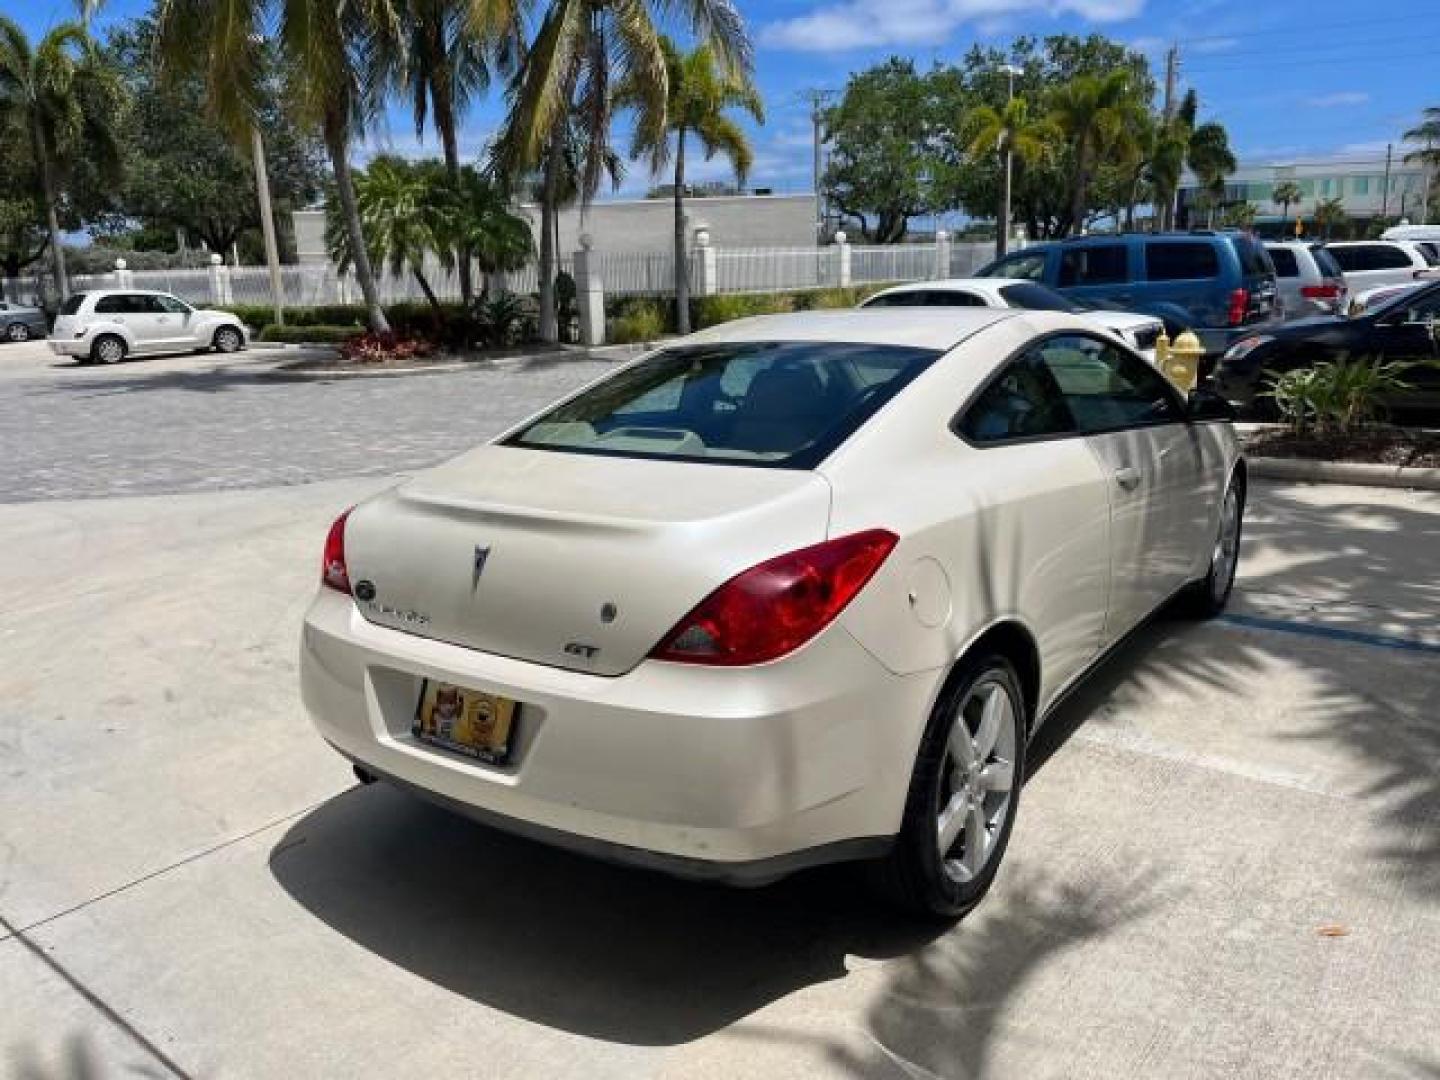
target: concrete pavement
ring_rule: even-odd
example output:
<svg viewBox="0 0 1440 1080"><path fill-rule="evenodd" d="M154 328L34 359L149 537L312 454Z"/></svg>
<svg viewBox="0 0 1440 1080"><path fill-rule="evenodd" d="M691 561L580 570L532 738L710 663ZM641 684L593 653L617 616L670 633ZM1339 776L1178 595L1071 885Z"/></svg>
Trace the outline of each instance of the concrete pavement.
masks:
<svg viewBox="0 0 1440 1080"><path fill-rule="evenodd" d="M325 526L336 511L387 481L355 479L274 489L0 506L0 654L0 1000L0 1073L68 1077L83 1057L107 1074L218 1076L932 1076L1433 1077L1440 1061L1432 1004L1440 998L1440 643L1440 497L1257 484L1231 620L1157 623L1100 672L1042 735L1006 867L985 905L956 928L907 925L870 906L852 872L834 868L752 892L703 887L597 864L488 832L381 787L355 788L345 766L310 732L294 693L294 646Z"/></svg>

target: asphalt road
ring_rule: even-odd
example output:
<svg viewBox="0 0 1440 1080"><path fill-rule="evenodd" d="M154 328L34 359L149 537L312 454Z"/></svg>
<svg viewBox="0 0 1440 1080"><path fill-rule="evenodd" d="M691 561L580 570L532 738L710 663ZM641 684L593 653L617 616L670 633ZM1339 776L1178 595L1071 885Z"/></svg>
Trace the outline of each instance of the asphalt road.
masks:
<svg viewBox="0 0 1440 1080"><path fill-rule="evenodd" d="M155 496L94 484L107 498L39 497L4 466L0 531L0 1075L15 1076L839 1077L1433 1077L1440 1073L1440 719L1440 497L1352 488L1257 485L1248 517L1240 586L1228 618L1206 624L1160 620L1095 676L1040 737L1006 866L985 905L957 927L906 923L872 906L853 872L827 869L754 892L706 887L609 867L492 833L378 786L362 788L309 728L295 694L295 646L325 527L337 510L388 482L338 421L309 427L304 476L285 474L290 426L268 427L248 485L214 469L209 447L243 445L242 423L346 401L356 421L402 407L473 416L452 402L527 402L533 389L465 373L356 388L242 384L211 396L186 390L157 365L158 387L123 391L136 422L109 432L117 461L144 462L158 431L182 429L204 468L156 472ZM6 447L49 439L61 372L0 376ZM409 463L450 447L415 440ZM176 413L211 409L203 426ZM239 412L211 404L234 394Z"/></svg>

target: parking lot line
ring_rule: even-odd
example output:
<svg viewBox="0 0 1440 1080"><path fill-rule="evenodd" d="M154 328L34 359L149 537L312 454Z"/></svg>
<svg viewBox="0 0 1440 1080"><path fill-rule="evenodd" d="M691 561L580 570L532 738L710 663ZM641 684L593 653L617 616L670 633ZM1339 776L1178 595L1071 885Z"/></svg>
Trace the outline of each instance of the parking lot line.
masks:
<svg viewBox="0 0 1440 1080"><path fill-rule="evenodd" d="M1323 638L1367 645L1374 647L1428 653L1440 653L1440 644L1413 640L1382 634L1331 627L1308 623L1238 614L1226 614L1219 617L1219 621L1244 627Z"/></svg>

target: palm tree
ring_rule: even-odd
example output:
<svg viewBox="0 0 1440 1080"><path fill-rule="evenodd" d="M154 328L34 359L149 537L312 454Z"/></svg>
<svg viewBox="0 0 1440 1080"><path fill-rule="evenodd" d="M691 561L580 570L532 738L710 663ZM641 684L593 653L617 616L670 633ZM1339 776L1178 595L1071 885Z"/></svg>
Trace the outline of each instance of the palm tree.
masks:
<svg viewBox="0 0 1440 1080"><path fill-rule="evenodd" d="M674 274L677 332L690 333L688 254L684 207L687 136L695 135L708 161L718 153L729 159L736 173L737 184L743 185L753 162L753 150L741 127L724 112L729 108L745 109L757 122L764 123L763 102L750 80L742 73L721 69L711 48L705 45L683 54L667 36L660 39L667 75L664 128L637 131L630 157L649 157L652 174L659 175L673 159L674 249ZM622 82L615 95L614 106L644 109L651 90L631 78Z"/></svg>
<svg viewBox="0 0 1440 1080"><path fill-rule="evenodd" d="M378 332L390 329L380 301L358 210L349 155L350 141L374 119L383 102L382 57L399 55L401 27L395 0L243 0L222 4L207 0L160 0L156 9L157 47L163 70L179 75L200 75L206 80L207 103L214 118L237 139L249 137L262 98L264 29L278 23L278 45L287 69L287 95L296 116L321 134L334 172L335 193L371 329Z"/></svg>
<svg viewBox="0 0 1440 1080"><path fill-rule="evenodd" d="M60 228L60 204L66 179L82 157L98 165L102 174L113 174L119 168L119 152L113 124L123 92L117 76L106 67L93 40L82 25L68 21L52 28L33 49L24 31L12 19L0 15L0 113L7 113L28 139L37 167L41 199L44 204L53 270L62 300L70 295Z"/></svg>
<svg viewBox="0 0 1440 1080"><path fill-rule="evenodd" d="M453 183L460 183L461 166L458 139L458 121L474 100L489 89L492 71L512 75L523 51L522 0L407 0L403 13L404 34L398 54L384 59L394 70L394 78L411 102L417 137L422 136L428 119L439 136L446 167ZM457 252L462 299L467 303L473 298L469 252Z"/></svg>
<svg viewBox="0 0 1440 1080"><path fill-rule="evenodd" d="M1207 226L1213 225L1215 209L1224 197L1226 178L1237 169L1237 161L1229 146L1228 133L1222 124L1207 122L1194 127L1189 134L1187 150L1187 162L1209 199Z"/></svg>
<svg viewBox="0 0 1440 1080"><path fill-rule="evenodd" d="M500 187L491 179L473 167L465 166L451 182L454 213L450 225L458 248L467 252L475 261L484 277L482 292L489 294L490 275L523 269L534 256L534 241L528 221L511 211L509 203Z"/></svg>
<svg viewBox="0 0 1440 1080"><path fill-rule="evenodd" d="M1330 198L1323 200L1317 200L1314 212L1316 227L1322 231L1322 237L1326 240L1330 239L1335 228L1343 224L1348 219L1341 198Z"/></svg>
<svg viewBox="0 0 1440 1080"><path fill-rule="evenodd" d="M1055 144L1062 136L1056 124L1047 117L1031 119L1028 113L1028 104L1023 97L1012 97L1001 110L983 104L970 112L965 129L968 153L977 157L994 152L1001 162L1001 180L997 227L996 256L1004 255L1007 243L1006 209L1010 206L1012 177L1005 165L1007 152L1027 168L1049 158Z"/></svg>
<svg viewBox="0 0 1440 1080"><path fill-rule="evenodd" d="M1221 222L1224 227L1231 228L1237 228L1247 232L1253 229L1257 213L1255 205L1247 200L1242 200L1225 205L1221 211Z"/></svg>
<svg viewBox="0 0 1440 1080"><path fill-rule="evenodd" d="M1198 180L1207 205L1207 224L1213 224L1214 211L1224 197L1224 179L1236 170L1237 162L1229 146L1227 130L1221 124L1214 122L1198 123L1198 100L1193 88L1188 90L1172 117L1160 120L1153 136L1149 172L1155 189L1159 226L1162 230L1174 227L1175 196L1183 169L1187 165Z"/></svg>
<svg viewBox="0 0 1440 1080"><path fill-rule="evenodd" d="M1290 205L1298 203L1303 196L1303 192L1298 185L1292 181L1283 181L1275 185L1272 194L1272 202L1282 208L1281 232L1283 236L1288 219L1288 209Z"/></svg>
<svg viewBox="0 0 1440 1080"><path fill-rule="evenodd" d="M1440 107L1427 107L1422 114L1422 123L1403 133L1404 142L1423 144L1421 148L1406 153L1404 160L1407 164L1423 164L1425 172L1422 217L1428 220L1432 184L1437 171L1440 167Z"/></svg>
<svg viewBox="0 0 1440 1080"><path fill-rule="evenodd" d="M1133 140L1143 111L1132 90L1130 72L1124 69L1116 69L1103 75L1081 75L1058 87L1050 99L1050 118L1069 141L1074 160L1071 187L1070 226L1077 234L1084 224L1088 191L1100 155L1114 153Z"/></svg>
<svg viewBox="0 0 1440 1080"><path fill-rule="evenodd" d="M645 145L663 138L669 79L654 15L674 10L669 0L549 0L537 33L511 91L511 108L497 148L497 161L511 174L534 168L541 170L540 335L550 342L558 339L554 289L556 247L553 233L561 173L571 130L580 133L578 188L582 204L595 196L609 156L609 131L613 107L612 74L616 69L650 92L636 106L636 141ZM681 5L692 33L711 47L724 70L749 72L750 48L740 15L731 0L688 0Z"/></svg>

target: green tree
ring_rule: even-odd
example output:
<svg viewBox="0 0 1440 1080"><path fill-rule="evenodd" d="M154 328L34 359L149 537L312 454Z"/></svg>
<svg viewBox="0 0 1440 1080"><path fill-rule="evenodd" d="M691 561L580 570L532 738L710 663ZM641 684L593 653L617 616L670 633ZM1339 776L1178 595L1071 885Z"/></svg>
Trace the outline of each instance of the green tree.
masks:
<svg viewBox="0 0 1440 1080"><path fill-rule="evenodd" d="M999 207L996 214L997 228L996 256L1005 254L1008 239L1005 215L1011 204L1011 174L1003 165L1008 151L1022 166L1034 166L1047 158L1060 138L1059 128L1046 117L1030 118L1027 101L1022 97L1014 97L1000 111L989 105L980 105L969 114L966 123L969 153L978 158L992 152L999 158L1002 179Z"/></svg>
<svg viewBox="0 0 1440 1080"><path fill-rule="evenodd" d="M396 80L410 102L417 136L422 136L428 119L434 125L452 183L460 183L461 164L458 137L459 120L491 86L492 74L513 75L523 51L522 10L526 5L518 0L407 0L403 9L404 35L399 44L404 46L386 60L393 66ZM470 260L466 252L457 252L461 296L467 304L473 297Z"/></svg>
<svg viewBox="0 0 1440 1080"><path fill-rule="evenodd" d="M690 333L688 254L684 209L687 138L694 135L708 160L720 153L731 161L739 185L743 185L753 162L753 150L739 124L725 113L728 108L742 109L763 124L764 110L759 94L745 74L724 70L717 62L714 51L706 45L683 54L668 37L660 38L668 76L664 128L657 133L653 128L637 132L630 156L648 157L652 175L658 175L673 161L673 205L674 281L678 333ZM618 88L615 103L618 107L643 106L650 90L627 78Z"/></svg>
<svg viewBox="0 0 1440 1080"><path fill-rule="evenodd" d="M1316 226L1325 240L1331 239L1335 230L1345 224L1348 219L1342 200L1338 198L1330 198L1323 200L1317 200L1313 214Z"/></svg>
<svg viewBox="0 0 1440 1080"><path fill-rule="evenodd" d="M1144 107L1136 95L1130 72L1122 68L1100 75L1081 75L1058 87L1051 96L1049 103L1050 118L1064 134L1071 147L1072 161L1070 226L1073 233L1080 231L1086 216L1090 186L1096 174L1098 160L1105 155L1116 154L1133 145Z"/></svg>
<svg viewBox="0 0 1440 1080"><path fill-rule="evenodd" d="M375 77L382 57L398 55L401 29L395 0L352 0L343 4L324 0L240 0L222 4L207 0L158 0L156 15L157 50L164 70L173 77L198 76L205 80L207 111L236 142L248 139L259 114L265 76L266 28L279 25L276 42L286 74L285 95L292 113L304 128L320 133L333 169L335 194L372 331L389 330L364 240L349 154L351 140L372 122L383 103L384 83Z"/></svg>
<svg viewBox="0 0 1440 1080"><path fill-rule="evenodd" d="M546 341L558 340L554 285L556 250L554 231L567 143L578 143L577 187L583 203L594 197L613 157L609 142L616 72L622 72L650 93L635 103L637 140L647 143L662 138L669 82L656 17L673 9L663 0L547 0L537 32L510 94L510 108L496 155L506 173L538 168L541 172L540 331ZM730 0L688 0L680 7L692 32L713 50L720 64L731 71L749 71L750 48L740 15Z"/></svg>
<svg viewBox="0 0 1440 1080"><path fill-rule="evenodd" d="M1226 179L1237 169L1237 162L1230 148L1228 133L1222 124L1213 121L1200 124L1191 129L1187 143L1187 162L1209 200L1208 225L1213 224L1213 212L1223 199Z"/></svg>
<svg viewBox="0 0 1440 1080"><path fill-rule="evenodd" d="M850 76L840 102L826 111L823 121L830 140L829 164L822 180L826 196L845 215L855 220L863 236L881 244L903 240L911 217L937 208L936 179L942 165L935 142L934 91L927 77L918 74L911 60L894 57L870 69Z"/></svg>
<svg viewBox="0 0 1440 1080"><path fill-rule="evenodd" d="M45 226L45 211L36 170L27 135L14 116L0 115L0 144L8 148L0 157L0 277L9 282L42 257L48 249L49 234Z"/></svg>
<svg viewBox="0 0 1440 1080"><path fill-rule="evenodd" d="M69 295L61 232L62 201L69 180L82 158L106 174L119 167L113 123L120 107L122 92L118 79L106 65L85 28L77 23L61 23L49 31L33 49L23 30L9 17L0 16L0 113L9 115L17 130L25 133L35 165L41 200L44 208L56 283L62 298Z"/></svg>
<svg viewBox="0 0 1440 1080"><path fill-rule="evenodd" d="M1288 210L1290 206L1299 202L1303 196L1301 188L1295 183L1291 181L1283 181L1275 185L1272 194L1272 202L1281 207L1282 213L1281 230L1283 235L1288 219Z"/></svg>
<svg viewBox="0 0 1440 1080"><path fill-rule="evenodd" d="M1421 123L1405 132L1402 137L1406 143L1419 144L1418 148L1405 153L1404 161L1409 164L1419 164L1424 167L1426 191L1422 195L1427 218L1431 209L1435 179L1440 170L1440 107L1428 107L1423 110Z"/></svg>
<svg viewBox="0 0 1440 1080"><path fill-rule="evenodd" d="M242 144L224 134L205 113L205 87L199 77L162 78L155 59L155 22L142 17L111 31L104 53L128 85L128 105L118 126L124 174L112 207L128 227L136 221L153 230L199 239L212 251L224 253L246 233L261 227L249 133ZM255 114L264 138L271 191L277 216L312 203L324 189L323 147L292 122L280 105L280 67L275 49L263 50Z"/></svg>
<svg viewBox="0 0 1440 1080"><path fill-rule="evenodd" d="M1254 204L1245 199L1228 204L1221 209L1221 225L1227 228L1235 228L1248 231L1253 229L1257 214Z"/></svg>

